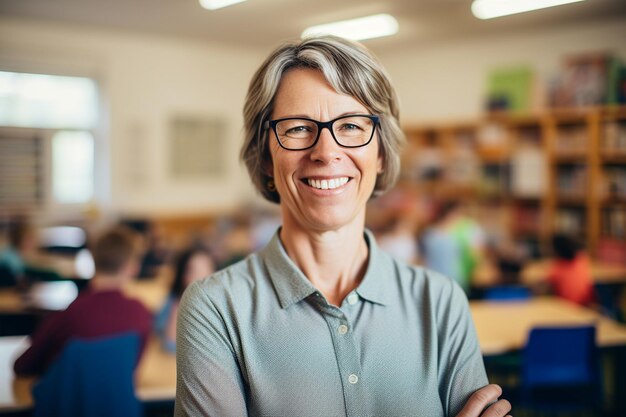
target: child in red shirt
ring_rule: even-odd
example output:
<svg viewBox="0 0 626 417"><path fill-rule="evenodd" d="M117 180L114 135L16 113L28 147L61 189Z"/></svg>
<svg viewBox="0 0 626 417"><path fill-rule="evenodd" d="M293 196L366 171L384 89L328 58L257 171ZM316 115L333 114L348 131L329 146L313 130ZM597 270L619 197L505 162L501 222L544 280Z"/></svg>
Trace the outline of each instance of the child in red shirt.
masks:
<svg viewBox="0 0 626 417"><path fill-rule="evenodd" d="M591 304L595 300L590 260L588 256L579 246L575 240L568 236L564 235L555 235L552 242L555 256L556 258L551 268L548 278L554 293L558 296L578 304L585 305Z"/></svg>

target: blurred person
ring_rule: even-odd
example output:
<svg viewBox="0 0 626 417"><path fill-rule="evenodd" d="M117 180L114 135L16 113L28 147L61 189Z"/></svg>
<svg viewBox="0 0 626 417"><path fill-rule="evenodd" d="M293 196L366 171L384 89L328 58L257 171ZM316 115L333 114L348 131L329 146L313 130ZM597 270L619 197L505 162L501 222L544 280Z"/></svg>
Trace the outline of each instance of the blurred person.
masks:
<svg viewBox="0 0 626 417"><path fill-rule="evenodd" d="M164 349L171 352L175 352L176 346L176 322L180 300L184 291L189 285L195 281L208 276L215 271L215 262L209 251L201 247L193 247L180 253L176 261L175 266L174 278L170 290L169 294L161 310L156 314L154 322L154 328L155 332L159 338Z"/></svg>
<svg viewBox="0 0 626 417"><path fill-rule="evenodd" d="M415 234L413 232L413 228L412 221L404 217L394 217L389 219L386 225L379 232L377 238L380 247L399 261L408 264L417 264L419 253Z"/></svg>
<svg viewBox="0 0 626 417"><path fill-rule="evenodd" d="M3 249L0 253L0 267L4 268L11 275L8 280L12 281L12 284L21 285L26 285L26 279L25 274L28 261L36 252L38 243L36 230L28 220L22 217L18 217L11 220L8 227L8 246Z"/></svg>
<svg viewBox="0 0 626 417"><path fill-rule="evenodd" d="M280 205L282 225L265 248L189 287L182 297L178 319L176 416L243 415L411 415L481 417L504 416L511 406L502 399L485 410L501 393L499 387L488 384L466 297L456 283L434 272L401 263L379 249L371 232L364 227L367 200L393 187L399 172L399 154L404 138L399 126L396 94L382 66L370 52L358 43L328 36L287 43L273 51L251 80L244 111L246 137L241 156L256 187L266 199Z"/></svg>
<svg viewBox="0 0 626 417"><path fill-rule="evenodd" d="M501 239L499 242L489 245L486 252L489 252L490 256L493 260L499 272L499 284L510 285L517 285L521 284L521 273L524 266L529 260L527 253L520 245L509 238L505 239Z"/></svg>
<svg viewBox="0 0 626 417"><path fill-rule="evenodd" d="M138 301L126 297L122 292L122 287L137 275L139 264L139 254L137 236L129 229L118 227L106 232L96 241L92 251L96 269L96 273L85 290L63 311L53 313L45 318L31 336L31 346L15 361L14 368L16 374L42 374L57 357L71 338L91 339L105 337L133 331L139 334L141 341L141 351L145 349L146 342L151 330L152 317L150 312Z"/></svg>
<svg viewBox="0 0 626 417"><path fill-rule="evenodd" d="M223 216L218 218L212 231L202 239L205 247L209 248L216 263L216 269L221 269L233 264L243 259L252 252L252 247L254 243L254 239L252 234L253 230L251 219L251 214L242 208L229 215Z"/></svg>
<svg viewBox="0 0 626 417"><path fill-rule="evenodd" d="M162 269L170 260L172 252L169 242L162 228L156 223L150 222L145 237L146 248L142 257L139 271L138 278L153 278L159 275Z"/></svg>
<svg viewBox="0 0 626 417"><path fill-rule="evenodd" d="M462 269L462 248L461 243L454 234L454 228L458 219L458 203L449 201L441 204L435 208L435 213L430 224L425 230L421 237L422 257L425 266L454 280L461 286L466 293L469 291L469 282L465 279Z"/></svg>
<svg viewBox="0 0 626 417"><path fill-rule="evenodd" d="M153 278L160 274L162 268L169 262L172 253L170 243L165 235L160 225L148 219L126 219L121 221L121 225L127 227L137 233L141 237L142 253L139 270L137 278L141 279L148 278Z"/></svg>
<svg viewBox="0 0 626 417"><path fill-rule="evenodd" d="M552 243L555 259L551 266L548 276L548 280L555 295L578 304L587 306L593 303L595 299L590 259L584 250L580 246L577 241L568 235L561 234L557 234L552 238Z"/></svg>
<svg viewBox="0 0 626 417"><path fill-rule="evenodd" d="M461 251L461 274L462 286L467 290L471 285L473 276L478 266L483 260L486 250L486 234L479 222L475 220L467 214L463 206L457 203L454 208L454 221L452 227L452 234L459 243Z"/></svg>
<svg viewBox="0 0 626 417"><path fill-rule="evenodd" d="M259 250L269 243L276 231L280 226L280 216L278 212L266 210L256 210L252 215L252 222L250 234L252 242L251 249L254 250Z"/></svg>

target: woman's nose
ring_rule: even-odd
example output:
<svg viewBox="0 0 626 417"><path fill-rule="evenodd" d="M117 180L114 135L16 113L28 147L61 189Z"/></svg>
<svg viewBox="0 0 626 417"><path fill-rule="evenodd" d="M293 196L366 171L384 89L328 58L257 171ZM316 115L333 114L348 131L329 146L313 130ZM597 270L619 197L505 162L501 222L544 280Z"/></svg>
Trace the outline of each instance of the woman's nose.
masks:
<svg viewBox="0 0 626 417"><path fill-rule="evenodd" d="M341 148L332 135L331 131L327 128L323 128L320 133L318 140L314 147L312 148L310 156L312 160L320 161L326 163L340 159L342 152Z"/></svg>

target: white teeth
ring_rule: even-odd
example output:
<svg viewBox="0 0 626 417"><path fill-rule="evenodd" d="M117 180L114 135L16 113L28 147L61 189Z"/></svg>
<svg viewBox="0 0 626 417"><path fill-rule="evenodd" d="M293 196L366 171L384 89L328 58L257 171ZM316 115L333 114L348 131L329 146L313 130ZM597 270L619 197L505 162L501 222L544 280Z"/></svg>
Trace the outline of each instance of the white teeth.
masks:
<svg viewBox="0 0 626 417"><path fill-rule="evenodd" d="M327 180L307 179L309 186L319 189L327 190L328 189L334 189L344 185L349 181L348 177L343 177Z"/></svg>

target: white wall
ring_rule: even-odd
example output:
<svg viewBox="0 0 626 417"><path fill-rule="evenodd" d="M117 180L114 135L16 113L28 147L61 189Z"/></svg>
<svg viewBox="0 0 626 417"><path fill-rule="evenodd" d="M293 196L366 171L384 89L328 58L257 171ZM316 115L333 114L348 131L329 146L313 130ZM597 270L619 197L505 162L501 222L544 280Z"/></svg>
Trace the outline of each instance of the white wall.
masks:
<svg viewBox="0 0 626 417"><path fill-rule="evenodd" d="M105 174L98 179L99 203L106 211L137 213L199 212L227 207L253 195L243 167L238 162L238 153L242 138L242 124L241 109L249 80L262 58L259 52L175 38L144 35L128 32L7 19L0 19L0 69L94 76L100 84L107 123L100 129L98 155L99 169ZM223 117L227 124L227 133L224 138L227 159L232 162L225 177L218 180L175 181L167 174L168 152L168 121L176 114Z"/></svg>
<svg viewBox="0 0 626 417"><path fill-rule="evenodd" d="M381 51L378 56L389 71L401 99L401 116L403 122L465 119L481 115L483 107L483 93L487 75L492 68L526 65L534 68L538 77L546 81L556 74L562 57L567 54L594 51L611 51L626 61L626 19L547 29L539 28L528 32L507 35L482 37L452 41L399 50Z"/></svg>
<svg viewBox="0 0 626 417"><path fill-rule="evenodd" d="M267 52L137 33L0 18L0 69L86 75L96 77L101 84L108 123L102 130L103 147L98 149L102 160L110 153L110 177L104 169L98 185L101 204L116 211L145 213L172 212L199 212L227 207L255 196L243 168L238 161L238 152L241 142L241 108L250 77ZM571 52L603 50L613 51L626 60L626 19L554 29L540 29L527 33L451 41L405 49L380 51L378 55L391 74L401 99L403 123L476 117L482 113L483 89L487 73L494 67L527 64L535 68L540 77L546 79L558 69L560 57ZM171 116L180 113L225 117L228 124L226 156L231 163L226 178L214 181L173 181L167 174L167 123Z"/></svg>

